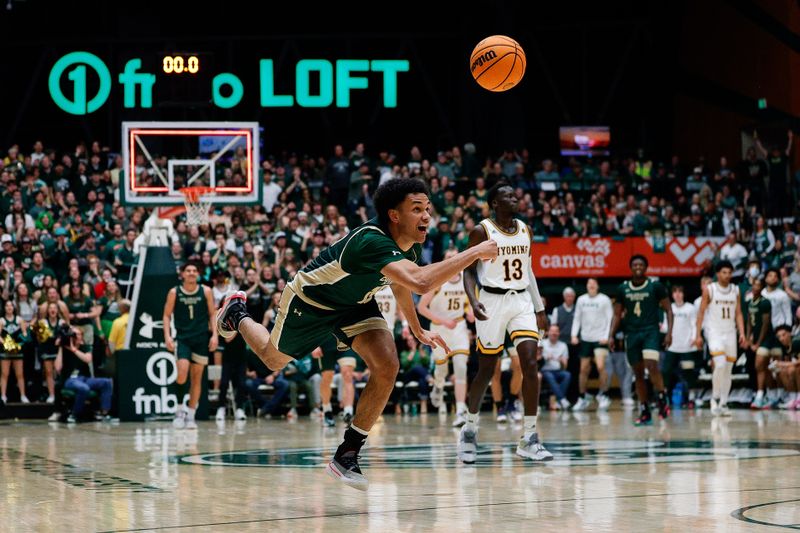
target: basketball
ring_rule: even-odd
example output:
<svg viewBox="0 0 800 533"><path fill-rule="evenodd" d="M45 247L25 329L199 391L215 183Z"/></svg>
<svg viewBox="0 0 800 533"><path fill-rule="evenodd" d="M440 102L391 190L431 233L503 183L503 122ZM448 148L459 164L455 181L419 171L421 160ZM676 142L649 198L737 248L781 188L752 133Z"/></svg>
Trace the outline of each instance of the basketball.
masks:
<svg viewBox="0 0 800 533"><path fill-rule="evenodd" d="M526 66L526 57L524 51L514 39L501 35L494 35L484 39L477 44L470 57L470 68L473 77L483 88L495 92L507 91L517 85L524 75Z"/></svg>

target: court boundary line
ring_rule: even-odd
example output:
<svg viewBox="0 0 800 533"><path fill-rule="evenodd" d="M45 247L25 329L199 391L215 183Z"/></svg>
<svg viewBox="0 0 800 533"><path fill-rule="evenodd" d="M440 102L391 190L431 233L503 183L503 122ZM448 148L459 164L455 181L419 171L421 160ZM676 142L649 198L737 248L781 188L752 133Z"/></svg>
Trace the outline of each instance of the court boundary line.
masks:
<svg viewBox="0 0 800 533"><path fill-rule="evenodd" d="M137 528L104 530L96 533L131 533L135 532L223 526L241 524L270 523L274 522L361 516L373 514L377 515L393 513L409 513L442 509L482 508L488 507L530 504L544 504L580 501L600 501L614 499L628 499L675 496L714 494L728 494L785 490L799 490L800 486L791 487L777 487L746 489L707 491L698 491L675 493L638 494L617 496L604 496L584 498L567 498L547 500L525 500L519 501L424 507L381 511L360 511L274 518L256 519L222 522ZM786 501L800 501L799 497L798 499Z"/></svg>
<svg viewBox="0 0 800 533"><path fill-rule="evenodd" d="M752 505L737 509L730 513L730 516L746 523L791 529L800 529L800 524L778 524L761 521L753 518L747 517L745 513L753 509L774 505L793 502L800 502L800 498L795 498L795 499L776 501Z"/></svg>

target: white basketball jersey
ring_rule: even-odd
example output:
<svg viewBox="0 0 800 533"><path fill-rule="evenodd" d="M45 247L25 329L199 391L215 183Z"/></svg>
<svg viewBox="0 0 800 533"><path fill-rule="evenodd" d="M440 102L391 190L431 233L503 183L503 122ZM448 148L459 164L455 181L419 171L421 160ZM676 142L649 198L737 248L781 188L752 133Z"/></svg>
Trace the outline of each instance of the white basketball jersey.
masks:
<svg viewBox="0 0 800 533"><path fill-rule="evenodd" d="M724 289L716 282L708 285L709 301L704 318L704 322L703 326L706 331L722 333L736 332L736 327L735 314L737 302L739 298L739 291L737 286L730 284Z"/></svg>
<svg viewBox="0 0 800 533"><path fill-rule="evenodd" d="M393 331L397 320L397 302L390 285L386 285L373 296L380 310L390 329Z"/></svg>
<svg viewBox="0 0 800 533"><path fill-rule="evenodd" d="M463 317L468 303L468 299L464 288L462 275L459 275L455 282L449 281L440 287L434 294L429 305L430 309L440 316L453 320L457 320Z"/></svg>
<svg viewBox="0 0 800 533"><path fill-rule="evenodd" d="M529 273L531 269L530 244L531 238L526 224L515 219L516 230L513 234L499 228L491 219L485 219L481 222L489 239L497 242L499 253L497 258L494 262L488 261L479 261L477 267L479 281L481 285L504 289L525 290L529 285Z"/></svg>

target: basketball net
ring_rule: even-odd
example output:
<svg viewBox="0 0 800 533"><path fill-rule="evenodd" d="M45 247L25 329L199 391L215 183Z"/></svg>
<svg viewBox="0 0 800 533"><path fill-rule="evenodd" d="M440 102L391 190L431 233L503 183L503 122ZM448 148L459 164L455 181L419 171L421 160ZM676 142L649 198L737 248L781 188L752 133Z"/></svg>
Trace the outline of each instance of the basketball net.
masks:
<svg viewBox="0 0 800 533"><path fill-rule="evenodd" d="M195 186L193 187L186 187L179 190L184 196L184 204L186 212L186 221L188 226L198 226L210 223L210 211L212 204L212 200L215 190L213 187Z"/></svg>

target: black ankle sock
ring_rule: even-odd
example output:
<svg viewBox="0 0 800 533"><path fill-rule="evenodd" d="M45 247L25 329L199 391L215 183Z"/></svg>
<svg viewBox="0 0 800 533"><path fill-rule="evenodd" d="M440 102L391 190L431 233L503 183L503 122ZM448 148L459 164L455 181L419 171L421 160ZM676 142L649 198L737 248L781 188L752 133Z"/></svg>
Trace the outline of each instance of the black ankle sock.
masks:
<svg viewBox="0 0 800 533"><path fill-rule="evenodd" d="M246 318L251 318L249 314L246 310L239 310L232 313L232 318L234 322L235 328L237 332L242 321Z"/></svg>
<svg viewBox="0 0 800 533"><path fill-rule="evenodd" d="M502 410L504 407L504 403L502 400L500 401L493 402L495 403L495 406L498 412Z"/></svg>
<svg viewBox="0 0 800 533"><path fill-rule="evenodd" d="M367 436L350 427L345 431L343 443L338 448L335 455L338 456L351 451L359 452L366 440Z"/></svg>

